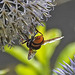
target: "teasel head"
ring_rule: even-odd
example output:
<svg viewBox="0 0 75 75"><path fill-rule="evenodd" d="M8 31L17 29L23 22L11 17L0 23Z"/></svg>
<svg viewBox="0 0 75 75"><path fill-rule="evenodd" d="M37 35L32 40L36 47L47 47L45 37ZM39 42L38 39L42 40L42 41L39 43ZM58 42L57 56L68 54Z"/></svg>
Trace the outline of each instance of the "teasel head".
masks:
<svg viewBox="0 0 75 75"><path fill-rule="evenodd" d="M70 59L70 61L71 62L70 65L66 63L65 61L63 61L65 63L65 65L62 64L60 63L61 66L65 69L57 68L57 70L53 70L57 75L74 75L75 74L75 56L74 56L74 60L72 60L71 58L69 58ZM58 70L58 71L57 70Z"/></svg>
<svg viewBox="0 0 75 75"><path fill-rule="evenodd" d="M50 11L53 10L54 4L53 6L53 1L49 0L1 0L0 3L0 45L1 47L6 45L7 43L8 45L9 46L15 44L15 41L13 40L20 39L21 36L23 39L26 39L25 35L29 36L30 35L35 32L35 28L38 24L39 25L43 26L43 22L45 21L44 16L47 20L50 16L51 18Z"/></svg>

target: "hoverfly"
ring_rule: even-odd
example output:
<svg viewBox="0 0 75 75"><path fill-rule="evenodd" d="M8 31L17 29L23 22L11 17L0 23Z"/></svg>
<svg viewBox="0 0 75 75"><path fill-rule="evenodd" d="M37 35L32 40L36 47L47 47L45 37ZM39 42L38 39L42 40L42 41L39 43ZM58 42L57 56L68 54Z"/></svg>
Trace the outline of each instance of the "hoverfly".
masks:
<svg viewBox="0 0 75 75"><path fill-rule="evenodd" d="M36 29L37 32L36 33L33 37L32 35L30 40L26 35L27 39L24 43L23 41L22 44L26 43L27 47L29 48L28 59L28 60L32 59L35 55L37 51L37 50L41 48L41 45L46 45L44 44L55 42L57 40L59 40L63 38L64 37L57 37L52 39L46 40L44 40L43 34ZM40 35L35 37L35 35L38 33L42 34Z"/></svg>

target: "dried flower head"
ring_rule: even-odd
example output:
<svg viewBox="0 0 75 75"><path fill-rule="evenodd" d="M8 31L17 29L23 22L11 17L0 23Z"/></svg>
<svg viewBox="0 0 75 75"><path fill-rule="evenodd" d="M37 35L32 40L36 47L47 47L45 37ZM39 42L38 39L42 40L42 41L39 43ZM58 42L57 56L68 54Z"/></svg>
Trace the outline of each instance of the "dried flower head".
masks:
<svg viewBox="0 0 75 75"><path fill-rule="evenodd" d="M49 17L51 17L50 12L52 9L54 5L53 5L51 0L0 0L0 46L4 46L4 45L8 44L10 45L16 43L13 41L19 38L19 36L23 38L23 39L27 39L25 38L25 34L28 35L34 32L35 32L35 27L38 25L43 25L44 17L47 19Z"/></svg>
<svg viewBox="0 0 75 75"><path fill-rule="evenodd" d="M66 63L64 60L65 65L62 64L60 63L61 65L65 69L57 68L58 69L58 71L54 70L53 70L57 75L75 75L75 56L74 56L74 61L71 58L69 58L71 63L70 65ZM59 71L59 72L58 72Z"/></svg>

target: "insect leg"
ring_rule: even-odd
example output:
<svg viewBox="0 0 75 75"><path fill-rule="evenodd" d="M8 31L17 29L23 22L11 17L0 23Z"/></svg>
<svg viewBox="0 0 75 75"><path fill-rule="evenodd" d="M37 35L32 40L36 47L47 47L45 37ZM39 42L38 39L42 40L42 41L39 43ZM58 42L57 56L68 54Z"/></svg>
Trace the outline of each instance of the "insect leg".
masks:
<svg viewBox="0 0 75 75"><path fill-rule="evenodd" d="M26 41L27 43L29 39L27 35L25 35L26 39L27 40L23 42L24 39L22 39L22 44L26 43Z"/></svg>
<svg viewBox="0 0 75 75"><path fill-rule="evenodd" d="M35 30L43 36L44 35L35 28Z"/></svg>
<svg viewBox="0 0 75 75"><path fill-rule="evenodd" d="M22 42L22 44L26 43L29 39L26 34L24 34L26 38L26 41L24 41L25 39L20 35L19 34L20 38L20 42Z"/></svg>

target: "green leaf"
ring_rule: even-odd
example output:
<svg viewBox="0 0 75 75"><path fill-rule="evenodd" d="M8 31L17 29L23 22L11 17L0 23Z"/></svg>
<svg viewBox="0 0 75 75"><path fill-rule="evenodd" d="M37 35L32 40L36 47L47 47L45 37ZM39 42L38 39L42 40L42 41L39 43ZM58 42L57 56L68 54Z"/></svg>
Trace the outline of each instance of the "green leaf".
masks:
<svg viewBox="0 0 75 75"><path fill-rule="evenodd" d="M20 75L38 75L38 72L37 72L31 67L20 64L18 64L15 69L17 74Z"/></svg>
<svg viewBox="0 0 75 75"><path fill-rule="evenodd" d="M66 61L64 62L69 63L70 62L69 57L72 59L74 57L75 51L75 42L74 42L70 44L64 48L58 57L55 65L55 69L58 68L62 68L62 67L59 63L63 64L64 65L65 65L63 61Z"/></svg>
<svg viewBox="0 0 75 75"><path fill-rule="evenodd" d="M0 75L5 75L8 71L9 73L9 69L3 69L5 70L0 70Z"/></svg>
<svg viewBox="0 0 75 75"><path fill-rule="evenodd" d="M45 34L45 36L44 36L46 40L58 37L62 36L61 31L58 29L52 28L54 29L48 30ZM54 42L49 44L49 43L45 45L46 47L47 52L46 50L47 55L46 53L47 56L46 57L50 59L54 52L56 47L57 47L57 44L58 46L61 40L57 41Z"/></svg>
<svg viewBox="0 0 75 75"><path fill-rule="evenodd" d="M28 54L29 53L25 51L22 47L18 46L16 46L11 48L11 49L7 47L9 46L5 46L5 51L13 56L25 64L26 64L30 66L37 71L40 72L41 68L39 67L41 66L39 62L38 64L38 62L34 60L30 60L30 62L27 58ZM33 65L33 63L34 63L34 64ZM36 66L36 64L37 64L37 65Z"/></svg>

